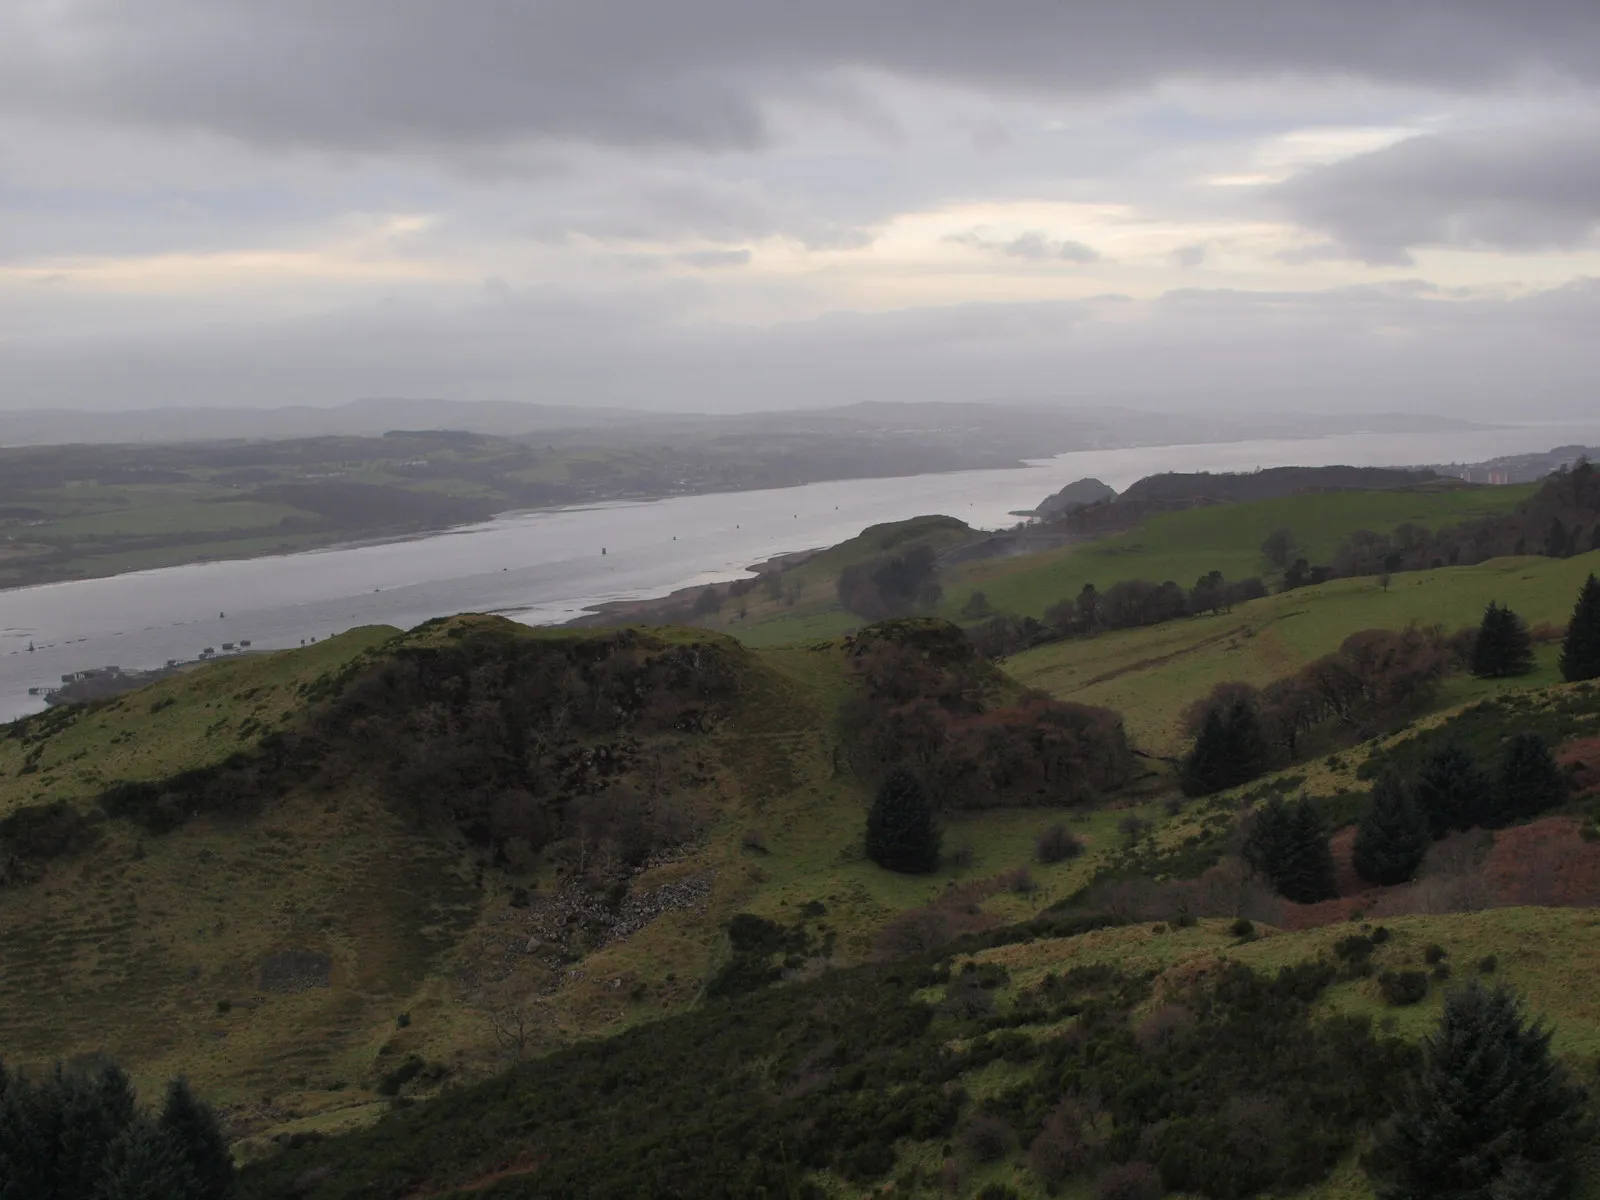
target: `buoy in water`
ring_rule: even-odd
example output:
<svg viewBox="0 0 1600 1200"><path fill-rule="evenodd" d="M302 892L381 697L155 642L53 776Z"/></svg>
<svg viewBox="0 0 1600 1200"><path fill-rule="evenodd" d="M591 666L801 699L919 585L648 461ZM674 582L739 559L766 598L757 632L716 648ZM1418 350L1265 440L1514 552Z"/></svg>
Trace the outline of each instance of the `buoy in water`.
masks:
<svg viewBox="0 0 1600 1200"><path fill-rule="evenodd" d="M603 546L601 552L604 557L607 553L607 549Z"/></svg>

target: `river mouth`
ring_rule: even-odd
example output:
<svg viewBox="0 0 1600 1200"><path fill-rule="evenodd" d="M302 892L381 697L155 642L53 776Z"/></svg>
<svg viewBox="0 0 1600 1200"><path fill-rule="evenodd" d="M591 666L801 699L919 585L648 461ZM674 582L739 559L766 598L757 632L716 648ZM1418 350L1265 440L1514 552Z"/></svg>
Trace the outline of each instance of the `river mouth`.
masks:
<svg viewBox="0 0 1600 1200"><path fill-rule="evenodd" d="M578 617L600 604L664 596L676 589L748 575L750 566L789 553L836 544L875 524L942 512L982 529L1005 528L1065 483L1092 475L1120 490L1145 475L1166 471L1239 471L1279 465L1382 465L1482 459L1600 440L1600 420L1582 425L1546 425L1422 434L1360 434L1311 439L1076 451L1021 467L894 478L842 480L767 491L718 493L517 513L416 538L379 540L288 555L206 563L0 592L0 722L37 710L44 702L27 689L59 686L62 675L110 666L134 670L194 659L206 648L250 641L255 651L292 647L363 625L413 626L432 617L466 611L499 613L528 624L558 624Z"/></svg>

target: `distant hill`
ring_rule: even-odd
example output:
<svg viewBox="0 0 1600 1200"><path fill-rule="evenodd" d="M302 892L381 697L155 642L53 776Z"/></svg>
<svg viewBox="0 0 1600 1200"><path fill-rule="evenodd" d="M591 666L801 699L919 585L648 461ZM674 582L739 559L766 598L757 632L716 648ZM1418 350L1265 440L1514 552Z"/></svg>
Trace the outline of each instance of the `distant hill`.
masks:
<svg viewBox="0 0 1600 1200"><path fill-rule="evenodd" d="M1035 510L1035 515L1043 519L1073 511L1082 507L1117 498L1116 490L1097 479L1085 478L1070 483L1041 502Z"/></svg>
<svg viewBox="0 0 1600 1200"><path fill-rule="evenodd" d="M0 446L279 439L337 436L376 436L395 429L444 429L510 436L545 431L633 424L654 419L651 414L622 409L490 402L463 402L438 399L372 398L331 407L293 406L265 408L192 407L112 411L42 410L0 411Z"/></svg>
<svg viewBox="0 0 1600 1200"><path fill-rule="evenodd" d="M1234 502L1273 499L1310 492L1396 488L1426 483L1438 478L1435 472L1348 466L1305 467L1286 466L1245 473L1168 473L1149 476L1133 483L1118 498L1119 503L1158 503L1167 504L1208 501Z"/></svg>

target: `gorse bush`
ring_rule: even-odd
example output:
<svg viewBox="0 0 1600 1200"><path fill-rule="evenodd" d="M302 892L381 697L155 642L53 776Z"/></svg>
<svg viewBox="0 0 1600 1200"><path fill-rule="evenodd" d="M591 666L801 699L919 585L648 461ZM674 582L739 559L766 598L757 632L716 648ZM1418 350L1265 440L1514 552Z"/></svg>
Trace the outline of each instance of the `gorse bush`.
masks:
<svg viewBox="0 0 1600 1200"><path fill-rule="evenodd" d="M1084 843L1062 823L1056 823L1045 829L1038 837L1035 844L1035 858L1041 864L1047 865L1061 862L1080 856L1084 851Z"/></svg>
<svg viewBox="0 0 1600 1200"><path fill-rule="evenodd" d="M128 1076L113 1064L91 1072L66 1071L60 1066L37 1080L8 1073L0 1063L0 1197L13 1200L224 1200L234 1193L234 1167L214 1112L196 1098L181 1078L170 1083L161 1109L153 1116L139 1108Z"/></svg>

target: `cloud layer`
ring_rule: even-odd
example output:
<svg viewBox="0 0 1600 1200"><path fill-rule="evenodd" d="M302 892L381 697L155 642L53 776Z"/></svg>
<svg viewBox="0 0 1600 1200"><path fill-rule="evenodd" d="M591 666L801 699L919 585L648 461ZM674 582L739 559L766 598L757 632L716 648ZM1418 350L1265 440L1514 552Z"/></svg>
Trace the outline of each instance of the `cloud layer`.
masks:
<svg viewBox="0 0 1600 1200"><path fill-rule="evenodd" d="M1380 408L1491 409L1498 395L1559 408L1588 403L1600 244L1600 5L1591 0L1143 0L1094 5L1046 1L498 0L276 0L16 0L0 6L0 406L336 402L373 393L728 408L905 398L1053 394L1201 405L1253 399Z"/></svg>

